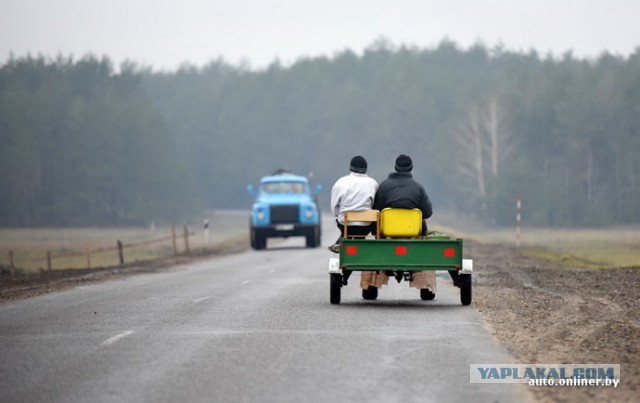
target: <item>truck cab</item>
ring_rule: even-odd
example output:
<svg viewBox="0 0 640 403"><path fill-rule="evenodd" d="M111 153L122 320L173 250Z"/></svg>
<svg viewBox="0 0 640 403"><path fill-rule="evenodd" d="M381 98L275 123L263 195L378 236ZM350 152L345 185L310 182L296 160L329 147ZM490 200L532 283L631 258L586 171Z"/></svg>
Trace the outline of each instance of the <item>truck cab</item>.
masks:
<svg viewBox="0 0 640 403"><path fill-rule="evenodd" d="M262 178L258 189L249 184L248 188L249 194L255 197L250 219L250 236L252 249L260 250L266 248L267 239L271 237L287 238L291 236L304 236L306 240L306 247L319 247L321 239L321 223L319 209L314 197L320 192L321 186L317 185L312 195L310 184L307 178L287 172L282 172Z"/></svg>

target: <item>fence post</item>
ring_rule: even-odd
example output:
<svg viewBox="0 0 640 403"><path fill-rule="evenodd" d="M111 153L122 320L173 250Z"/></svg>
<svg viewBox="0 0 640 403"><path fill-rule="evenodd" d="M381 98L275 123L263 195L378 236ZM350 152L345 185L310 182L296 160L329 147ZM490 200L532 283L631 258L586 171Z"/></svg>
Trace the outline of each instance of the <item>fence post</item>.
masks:
<svg viewBox="0 0 640 403"><path fill-rule="evenodd" d="M177 250L176 233L175 226L172 226L171 228L172 242L174 257L177 257L178 253Z"/></svg>
<svg viewBox="0 0 640 403"><path fill-rule="evenodd" d="M51 253L48 249L46 252L47 262L47 268L50 272L52 269L52 262Z"/></svg>
<svg viewBox="0 0 640 403"><path fill-rule="evenodd" d="M188 228L186 224L183 225L183 230L185 246L185 251L188 255L190 253L189 242L189 238L188 240L189 235L188 232Z"/></svg>
<svg viewBox="0 0 640 403"><path fill-rule="evenodd" d="M120 265L124 265L123 246L121 241L119 240L118 239L117 244L119 257L119 261Z"/></svg>
<svg viewBox="0 0 640 403"><path fill-rule="evenodd" d="M8 255L9 259L9 263L11 276L14 276L15 274L14 252L13 250L9 250Z"/></svg>
<svg viewBox="0 0 640 403"><path fill-rule="evenodd" d="M90 248L87 247L85 250L86 255L87 267L89 269L91 269L91 252Z"/></svg>

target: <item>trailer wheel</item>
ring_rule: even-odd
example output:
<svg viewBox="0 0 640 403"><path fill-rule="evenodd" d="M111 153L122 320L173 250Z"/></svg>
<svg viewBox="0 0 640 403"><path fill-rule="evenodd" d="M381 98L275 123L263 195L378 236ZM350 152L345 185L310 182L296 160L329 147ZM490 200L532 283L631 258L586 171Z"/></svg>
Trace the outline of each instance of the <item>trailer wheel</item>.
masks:
<svg viewBox="0 0 640 403"><path fill-rule="evenodd" d="M433 293L430 289L426 288L424 289L420 289L420 294L421 300L433 300L435 297L435 293Z"/></svg>
<svg viewBox="0 0 640 403"><path fill-rule="evenodd" d="M330 300L331 304L340 304L341 297L342 277L339 273L330 273Z"/></svg>
<svg viewBox="0 0 640 403"><path fill-rule="evenodd" d="M460 274L459 277L460 296L462 305L470 305L472 300L472 280L470 274Z"/></svg>
<svg viewBox="0 0 640 403"><path fill-rule="evenodd" d="M378 295L378 288L374 286L370 286L366 289L362 289L362 295L363 299L368 300L376 300Z"/></svg>

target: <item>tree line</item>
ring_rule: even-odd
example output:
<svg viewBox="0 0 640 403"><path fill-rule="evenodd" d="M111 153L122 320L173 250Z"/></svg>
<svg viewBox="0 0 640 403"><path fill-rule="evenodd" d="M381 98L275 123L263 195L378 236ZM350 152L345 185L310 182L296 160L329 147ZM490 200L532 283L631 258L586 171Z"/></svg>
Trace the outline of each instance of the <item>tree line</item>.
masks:
<svg viewBox="0 0 640 403"><path fill-rule="evenodd" d="M0 68L0 226L67 226L144 224L153 221L177 221L202 209L247 208L252 204L245 187L280 167L313 177L313 181L325 185L320 207L328 209L328 192L336 178L347 173L350 157L361 154L369 161L369 174L381 182L392 170L396 155L406 153L414 159L414 176L425 185L434 205L434 218L441 210L472 216L497 226L513 223L516 197L524 199L525 224L564 226L627 224L640 222L640 48L627 58L605 53L594 59L580 59L567 52L562 57L510 51L478 44L464 50L447 39L432 48L397 46L381 39L359 54L346 50L329 57L302 58L287 67L276 61L260 71L230 64L219 58L202 67L185 65L175 71L159 72L127 61L116 68L107 57L32 56L8 59Z"/></svg>

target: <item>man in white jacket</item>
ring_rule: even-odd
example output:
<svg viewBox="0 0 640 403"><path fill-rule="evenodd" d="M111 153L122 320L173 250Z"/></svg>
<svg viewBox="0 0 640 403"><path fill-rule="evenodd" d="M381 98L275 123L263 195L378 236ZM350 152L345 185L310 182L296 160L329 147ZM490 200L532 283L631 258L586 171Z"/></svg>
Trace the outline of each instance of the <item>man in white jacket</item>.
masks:
<svg viewBox="0 0 640 403"><path fill-rule="evenodd" d="M342 235L344 229L344 213L347 211L363 211L371 209L378 186L377 181L366 174L367 170L367 161L360 155L352 157L350 164L350 174L338 179L332 188L331 197L331 210L336 218L337 225ZM375 231L375 224L367 222L349 222L349 234L358 235L366 235ZM329 250L335 253L339 253L339 243L340 237L339 236L335 244L329 247Z"/></svg>

